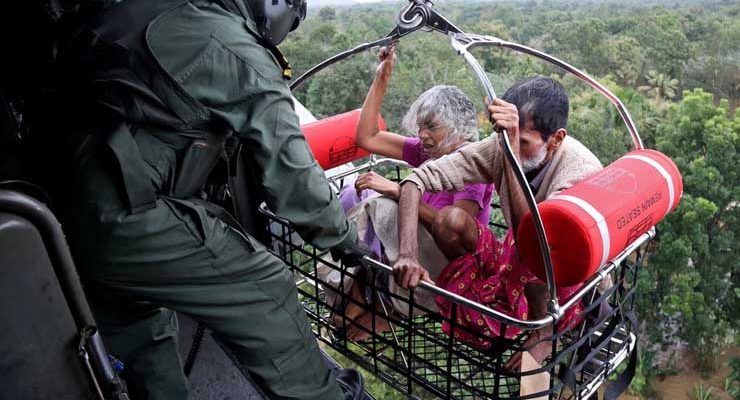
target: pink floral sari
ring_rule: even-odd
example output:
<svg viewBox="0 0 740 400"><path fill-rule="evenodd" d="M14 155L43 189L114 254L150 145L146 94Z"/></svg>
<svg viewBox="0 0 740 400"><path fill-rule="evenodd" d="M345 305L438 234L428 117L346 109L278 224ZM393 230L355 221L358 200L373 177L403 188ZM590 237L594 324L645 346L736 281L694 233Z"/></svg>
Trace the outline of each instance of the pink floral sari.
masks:
<svg viewBox="0 0 740 400"><path fill-rule="evenodd" d="M538 280L516 256L513 235L509 232L503 242L499 242L493 233L486 227L478 223L479 237L475 251L452 261L441 273L437 280L437 286L516 318L524 320L528 319L528 304L524 292L525 284ZM490 338L502 337L511 340L520 333L520 329L509 326L502 333L502 324L494 319L469 308L458 306L456 311L454 334L455 338L482 348L490 347ZM435 299L441 314L448 320L443 323L443 331L449 335L453 330L449 321L455 304L437 295ZM560 326L571 326L580 320L580 304L568 310ZM560 301L566 300L577 290L578 286L557 291Z"/></svg>

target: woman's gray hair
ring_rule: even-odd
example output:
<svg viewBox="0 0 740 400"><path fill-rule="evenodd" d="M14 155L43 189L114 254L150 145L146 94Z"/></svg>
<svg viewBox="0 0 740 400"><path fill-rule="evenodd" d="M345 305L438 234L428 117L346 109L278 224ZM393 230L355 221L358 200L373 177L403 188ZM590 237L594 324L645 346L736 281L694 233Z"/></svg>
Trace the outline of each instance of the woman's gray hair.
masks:
<svg viewBox="0 0 740 400"><path fill-rule="evenodd" d="M477 115L473 104L467 96L456 86L442 85L437 85L424 92L411 106L402 121L403 128L411 135L417 136L421 126L428 124L436 117L442 125L451 130L444 141L445 145L453 144L462 140L467 141L478 141L478 124Z"/></svg>

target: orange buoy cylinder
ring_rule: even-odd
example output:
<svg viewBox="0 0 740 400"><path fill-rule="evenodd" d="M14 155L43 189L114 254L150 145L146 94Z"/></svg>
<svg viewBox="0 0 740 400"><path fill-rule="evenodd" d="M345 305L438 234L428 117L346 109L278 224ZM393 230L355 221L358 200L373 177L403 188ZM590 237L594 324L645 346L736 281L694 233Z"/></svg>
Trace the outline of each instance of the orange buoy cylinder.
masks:
<svg viewBox="0 0 740 400"><path fill-rule="evenodd" d="M631 243L656 224L668 213L677 207L683 191L682 178L675 164L666 156L655 150L637 150L629 153L585 180L539 204L539 209L551 250L555 281L558 286L571 286L581 283L591 276L603 265L621 252ZM546 277L538 240L531 213L527 213L520 224L517 234L517 246L525 262L534 274L544 281Z"/></svg>
<svg viewBox="0 0 740 400"><path fill-rule="evenodd" d="M301 126L303 132L316 159L322 168L326 170L369 155L367 151L358 147L355 143L358 122L360 117L361 109L352 111L327 118ZM379 126L382 131L386 129L385 121L379 116Z"/></svg>

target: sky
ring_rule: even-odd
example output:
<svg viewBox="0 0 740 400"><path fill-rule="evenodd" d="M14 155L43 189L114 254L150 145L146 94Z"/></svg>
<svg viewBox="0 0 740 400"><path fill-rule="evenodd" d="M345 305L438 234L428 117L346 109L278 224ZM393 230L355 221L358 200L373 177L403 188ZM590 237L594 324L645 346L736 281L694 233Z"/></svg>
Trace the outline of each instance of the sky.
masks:
<svg viewBox="0 0 740 400"><path fill-rule="evenodd" d="M384 2L395 3L403 5L403 4L407 3L407 0L337 0L307 0L309 8L315 10L325 6L339 6L356 5L378 3ZM443 3L460 2L466 0L435 0L434 3L436 4ZM478 1L496 1L494 0L475 0Z"/></svg>
<svg viewBox="0 0 740 400"><path fill-rule="evenodd" d="M309 7L319 7L329 5L337 5L358 4L376 3L378 2L389 1L387 0L308 0Z"/></svg>

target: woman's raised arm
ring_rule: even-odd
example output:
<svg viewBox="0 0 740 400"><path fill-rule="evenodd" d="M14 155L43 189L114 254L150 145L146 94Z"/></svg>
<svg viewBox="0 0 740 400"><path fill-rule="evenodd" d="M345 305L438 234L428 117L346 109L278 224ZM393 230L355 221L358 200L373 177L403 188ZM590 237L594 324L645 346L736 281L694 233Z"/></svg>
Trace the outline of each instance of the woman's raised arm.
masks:
<svg viewBox="0 0 740 400"><path fill-rule="evenodd" d="M374 80L369 90L363 106L358 124L355 142L358 146L372 153L396 159L401 159L403 155L403 149L404 137L395 133L380 130L378 123L378 117L380 113L380 109L391 75L395 62L395 43L382 48L379 55L380 63L377 68Z"/></svg>

